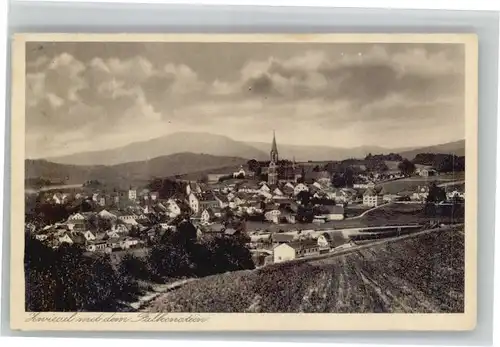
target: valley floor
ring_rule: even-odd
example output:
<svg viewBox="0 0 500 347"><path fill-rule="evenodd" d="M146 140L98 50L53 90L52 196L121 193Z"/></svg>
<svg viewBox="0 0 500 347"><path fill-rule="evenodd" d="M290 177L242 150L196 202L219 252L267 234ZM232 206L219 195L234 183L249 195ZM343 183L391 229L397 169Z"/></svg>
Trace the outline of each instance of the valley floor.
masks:
<svg viewBox="0 0 500 347"><path fill-rule="evenodd" d="M337 256L309 261L278 264L251 271L243 271L213 276L187 283L181 287L163 294L144 307L141 311L156 312L304 312L359 313L388 312L435 313L464 312L464 233L459 230L443 230L409 237L393 242L385 242Z"/></svg>

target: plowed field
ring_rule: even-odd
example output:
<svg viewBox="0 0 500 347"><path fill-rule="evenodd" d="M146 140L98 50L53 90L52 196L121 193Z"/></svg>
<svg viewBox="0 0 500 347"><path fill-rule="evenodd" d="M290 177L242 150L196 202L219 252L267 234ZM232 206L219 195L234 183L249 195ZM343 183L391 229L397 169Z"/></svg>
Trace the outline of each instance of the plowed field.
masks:
<svg viewBox="0 0 500 347"><path fill-rule="evenodd" d="M258 270L237 272L213 276L191 282L176 290L163 294L144 309L150 312L323 312L346 313L401 312L422 313L463 312L464 302L464 238L463 231L447 230L421 235L398 241L381 244L366 248L343 255L314 261L275 265Z"/></svg>

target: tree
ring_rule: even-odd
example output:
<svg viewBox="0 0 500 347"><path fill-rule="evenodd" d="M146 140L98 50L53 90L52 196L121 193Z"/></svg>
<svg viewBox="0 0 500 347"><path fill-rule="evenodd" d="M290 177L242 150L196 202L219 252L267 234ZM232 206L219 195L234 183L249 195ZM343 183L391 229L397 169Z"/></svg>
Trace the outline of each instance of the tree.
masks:
<svg viewBox="0 0 500 347"><path fill-rule="evenodd" d="M297 195L297 199L299 200L302 205L306 206L310 203L311 199L311 194L307 191L300 191Z"/></svg>
<svg viewBox="0 0 500 347"><path fill-rule="evenodd" d="M84 255L82 249L71 245L63 245L55 250L28 236L25 240L25 249L26 307L27 311L45 311L56 312L67 311L71 312L78 311L97 311L104 312L117 310L117 299L120 292L118 285L119 279L111 265L109 256L97 257L92 258Z"/></svg>
<svg viewBox="0 0 500 347"><path fill-rule="evenodd" d="M384 172L388 170L388 168L384 161L375 159L372 158L371 160L367 160L365 163L365 165L367 170L373 172Z"/></svg>
<svg viewBox="0 0 500 347"><path fill-rule="evenodd" d="M228 237L224 236L213 237L206 245L209 252L209 257L212 264L213 264L212 273L221 273L229 271L233 271L249 269L253 269L255 266L253 262L251 253L245 245L247 239L243 236Z"/></svg>
<svg viewBox="0 0 500 347"><path fill-rule="evenodd" d="M309 223L313 221L314 215L312 208L309 207L299 206L297 213L297 221L301 223Z"/></svg>
<svg viewBox="0 0 500 347"><path fill-rule="evenodd" d="M180 193L184 193L184 191L182 183L175 180L155 178L147 184L147 188L152 191L156 191L159 193L159 197L163 199L169 199L174 195Z"/></svg>
<svg viewBox="0 0 500 347"><path fill-rule="evenodd" d="M139 279L146 280L150 279L150 270L147 265L145 261L132 254L127 253L122 259L120 263L119 269L119 273L121 277L131 277L134 279Z"/></svg>
<svg viewBox="0 0 500 347"><path fill-rule="evenodd" d="M178 240L186 238L178 232L173 233L166 233L152 245L149 255L148 261L151 267L153 274L162 279L185 277L191 275L191 265L185 243Z"/></svg>
<svg viewBox="0 0 500 347"><path fill-rule="evenodd" d="M335 173L332 177L332 186L336 188L346 187L346 182L345 178L343 174Z"/></svg>
<svg viewBox="0 0 500 347"><path fill-rule="evenodd" d="M432 182L429 186L429 190L428 195L426 201L429 203L434 203L444 201L446 200L446 193L444 189L440 187L438 187L436 183Z"/></svg>
<svg viewBox="0 0 500 347"><path fill-rule="evenodd" d="M347 167L345 170L344 175L344 183L346 187L352 187L354 183L354 172L352 168L351 167Z"/></svg>
<svg viewBox="0 0 500 347"><path fill-rule="evenodd" d="M403 161L398 164L398 168L401 172L404 175L408 176L412 175L415 171L415 164L408 160L409 159L404 159Z"/></svg>
<svg viewBox="0 0 500 347"><path fill-rule="evenodd" d="M252 172L257 173L257 169L260 168L260 165L258 161L254 159L252 159L247 162L247 164L248 170Z"/></svg>

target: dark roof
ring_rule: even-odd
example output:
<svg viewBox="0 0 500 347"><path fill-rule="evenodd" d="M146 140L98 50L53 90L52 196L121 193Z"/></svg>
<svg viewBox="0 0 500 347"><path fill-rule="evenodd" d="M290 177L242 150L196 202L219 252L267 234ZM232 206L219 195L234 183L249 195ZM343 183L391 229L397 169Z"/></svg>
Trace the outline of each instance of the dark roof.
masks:
<svg viewBox="0 0 500 347"><path fill-rule="evenodd" d="M368 188L368 190L367 188L363 194L365 196L376 196L377 194L376 190L372 188Z"/></svg>
<svg viewBox="0 0 500 347"><path fill-rule="evenodd" d="M211 201L216 201L216 198L213 192L205 192L197 195L198 198L201 202L206 201L206 202Z"/></svg>
<svg viewBox="0 0 500 347"><path fill-rule="evenodd" d="M273 242L290 242L295 239L295 235L276 233L274 235L273 233L271 239L272 237Z"/></svg>
<svg viewBox="0 0 500 347"><path fill-rule="evenodd" d="M315 240L303 240L299 241L296 241L288 243L288 245L297 250L301 250L305 249L318 247L317 241Z"/></svg>
<svg viewBox="0 0 500 347"><path fill-rule="evenodd" d="M74 235L69 235L72 241L77 244L82 244L86 242L86 240L84 236L80 234L72 234Z"/></svg>
<svg viewBox="0 0 500 347"><path fill-rule="evenodd" d="M323 207L328 211L329 214L344 214L344 208L343 206L335 205L331 206L327 205Z"/></svg>
<svg viewBox="0 0 500 347"><path fill-rule="evenodd" d="M225 226L219 223L214 223L214 224L207 226L206 229L209 232L223 232L225 230Z"/></svg>

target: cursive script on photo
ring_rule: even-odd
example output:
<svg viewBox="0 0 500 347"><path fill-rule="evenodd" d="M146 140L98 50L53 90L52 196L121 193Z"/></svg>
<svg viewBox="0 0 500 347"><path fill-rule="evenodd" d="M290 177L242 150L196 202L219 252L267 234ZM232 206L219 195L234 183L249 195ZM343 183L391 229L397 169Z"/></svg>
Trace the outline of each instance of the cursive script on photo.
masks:
<svg viewBox="0 0 500 347"><path fill-rule="evenodd" d="M125 315L117 313L97 313L93 314L76 312L71 314L55 313L45 313L37 312L35 313L29 313L29 316L25 320L25 322L36 323L203 323L207 322L210 318L201 316L194 314L190 314L186 316L178 316L166 313L142 313L131 315Z"/></svg>

